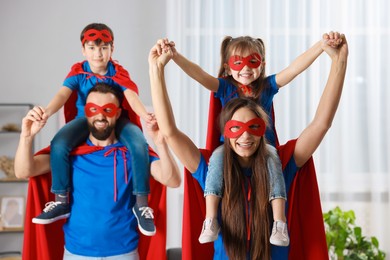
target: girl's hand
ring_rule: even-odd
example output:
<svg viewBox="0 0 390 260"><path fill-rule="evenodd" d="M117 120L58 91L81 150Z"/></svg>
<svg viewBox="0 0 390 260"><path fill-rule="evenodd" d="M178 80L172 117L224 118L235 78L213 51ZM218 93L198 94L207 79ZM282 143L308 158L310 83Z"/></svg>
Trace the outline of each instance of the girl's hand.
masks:
<svg viewBox="0 0 390 260"><path fill-rule="evenodd" d="M335 36L336 34L336 38L330 38L330 41L334 41L337 43L337 47L333 47L336 45L331 43L330 44L326 44L323 48L324 51L330 56L332 60L336 59L340 61L346 61L348 54L348 46L347 41L344 34L334 33Z"/></svg>
<svg viewBox="0 0 390 260"><path fill-rule="evenodd" d="M333 48L338 48L339 46L342 42L343 41L342 36L343 35L338 32L329 31L331 32L323 34L323 46L322 44L323 49L327 47L325 46L329 46Z"/></svg>
<svg viewBox="0 0 390 260"><path fill-rule="evenodd" d="M152 65L160 65L165 66L173 56L172 50L169 45L168 45L164 43L168 40L162 39L161 39L157 41L157 42L152 48L150 51L149 56L149 64Z"/></svg>

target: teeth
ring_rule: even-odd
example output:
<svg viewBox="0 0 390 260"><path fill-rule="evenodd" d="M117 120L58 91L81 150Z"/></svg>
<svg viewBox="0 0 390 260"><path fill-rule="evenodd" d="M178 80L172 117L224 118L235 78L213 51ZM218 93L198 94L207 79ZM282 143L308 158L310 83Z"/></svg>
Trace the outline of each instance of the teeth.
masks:
<svg viewBox="0 0 390 260"><path fill-rule="evenodd" d="M250 146L254 143L237 143L239 146L246 147Z"/></svg>
<svg viewBox="0 0 390 260"><path fill-rule="evenodd" d="M96 123L95 121L95 126L98 127L103 127L107 124L105 122L101 122L97 121Z"/></svg>

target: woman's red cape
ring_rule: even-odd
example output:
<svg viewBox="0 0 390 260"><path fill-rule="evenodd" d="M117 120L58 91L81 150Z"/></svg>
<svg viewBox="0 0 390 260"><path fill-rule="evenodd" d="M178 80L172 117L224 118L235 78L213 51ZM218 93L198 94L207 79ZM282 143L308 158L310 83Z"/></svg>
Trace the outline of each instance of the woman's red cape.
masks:
<svg viewBox="0 0 390 260"><path fill-rule="evenodd" d="M288 192L288 207L287 212L288 224L290 235L290 244L289 259L298 260L325 260L329 259L326 241L324 225L318 187L314 165L311 157L306 164L299 169ZM198 238L201 231L205 213L205 201L203 191L197 181L192 177L190 172L185 169L184 184L184 200L182 248L182 259L187 260L208 259L212 259L214 252L213 243L199 244ZM220 133L215 123L221 109L221 103L211 94L210 103L206 150L200 150L207 161L210 157L211 153L219 144ZM294 151L296 140L292 140L284 145L278 147L278 152L284 169L292 157Z"/></svg>

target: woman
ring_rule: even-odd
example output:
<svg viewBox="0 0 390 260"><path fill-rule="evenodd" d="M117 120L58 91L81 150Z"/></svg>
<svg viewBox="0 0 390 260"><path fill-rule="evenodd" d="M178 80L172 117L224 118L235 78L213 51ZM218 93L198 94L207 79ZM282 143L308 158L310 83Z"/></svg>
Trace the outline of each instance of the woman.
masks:
<svg viewBox="0 0 390 260"><path fill-rule="evenodd" d="M316 222L311 219L311 215L303 214L308 229L312 226L320 230L309 232L300 230L293 222L299 222L299 217L295 210L300 208L293 199L288 207L288 219L290 228L291 242L289 251L276 247L271 249L268 241L269 231L268 187L261 183L267 183L266 164L265 158L269 155L264 137L264 126L265 118L260 107L250 100L246 99L237 99L230 102L221 113L221 128L225 137L224 172L224 194L221 204L221 210L220 219L222 231L220 236L214 245L214 259L271 259L287 258L292 259L328 259L323 223ZM305 178L314 176L301 174L304 168L308 174L313 172L311 156L319 145L332 123L341 95L346 70L348 51L347 43L344 36L337 33L330 33L330 40L343 39L338 49L329 46L323 47L333 61L327 83L322 95L313 121L306 127L298 138L278 148L283 166L287 189L291 193L290 188L302 188L297 182L304 186ZM173 55L169 47L162 50L159 45L155 45L152 49L149 56L151 88L154 109L160 130L172 150L184 166L191 172L203 189L207 171L207 156L202 153L188 137L177 128L166 88L164 76L164 67ZM321 210L319 205L314 205L317 221ZM318 189L316 194L305 194L311 196L318 196Z"/></svg>

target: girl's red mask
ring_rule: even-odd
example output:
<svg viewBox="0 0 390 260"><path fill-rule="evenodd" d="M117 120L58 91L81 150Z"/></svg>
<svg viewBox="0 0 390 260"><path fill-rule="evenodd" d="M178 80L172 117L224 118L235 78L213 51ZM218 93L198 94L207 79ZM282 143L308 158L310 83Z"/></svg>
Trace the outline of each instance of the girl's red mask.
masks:
<svg viewBox="0 0 390 260"><path fill-rule="evenodd" d="M236 71L240 71L241 70L246 66L250 67L251 68L258 68L260 65L262 61L261 55L257 53L253 53L248 56L244 57L236 55L231 56L229 59L228 63L231 69Z"/></svg>
<svg viewBox="0 0 390 260"><path fill-rule="evenodd" d="M229 120L225 125L224 130L224 136L228 138L237 138L242 135L245 131L253 135L258 136L263 136L265 132L266 128L265 121L260 118L255 118L245 123L240 121L233 120Z"/></svg>
<svg viewBox="0 0 390 260"><path fill-rule="evenodd" d="M86 104L84 109L87 117L91 117L101 113L102 114L107 117L115 117L116 114L119 108L115 104L111 103L105 104L104 106L100 106L90 102Z"/></svg>

